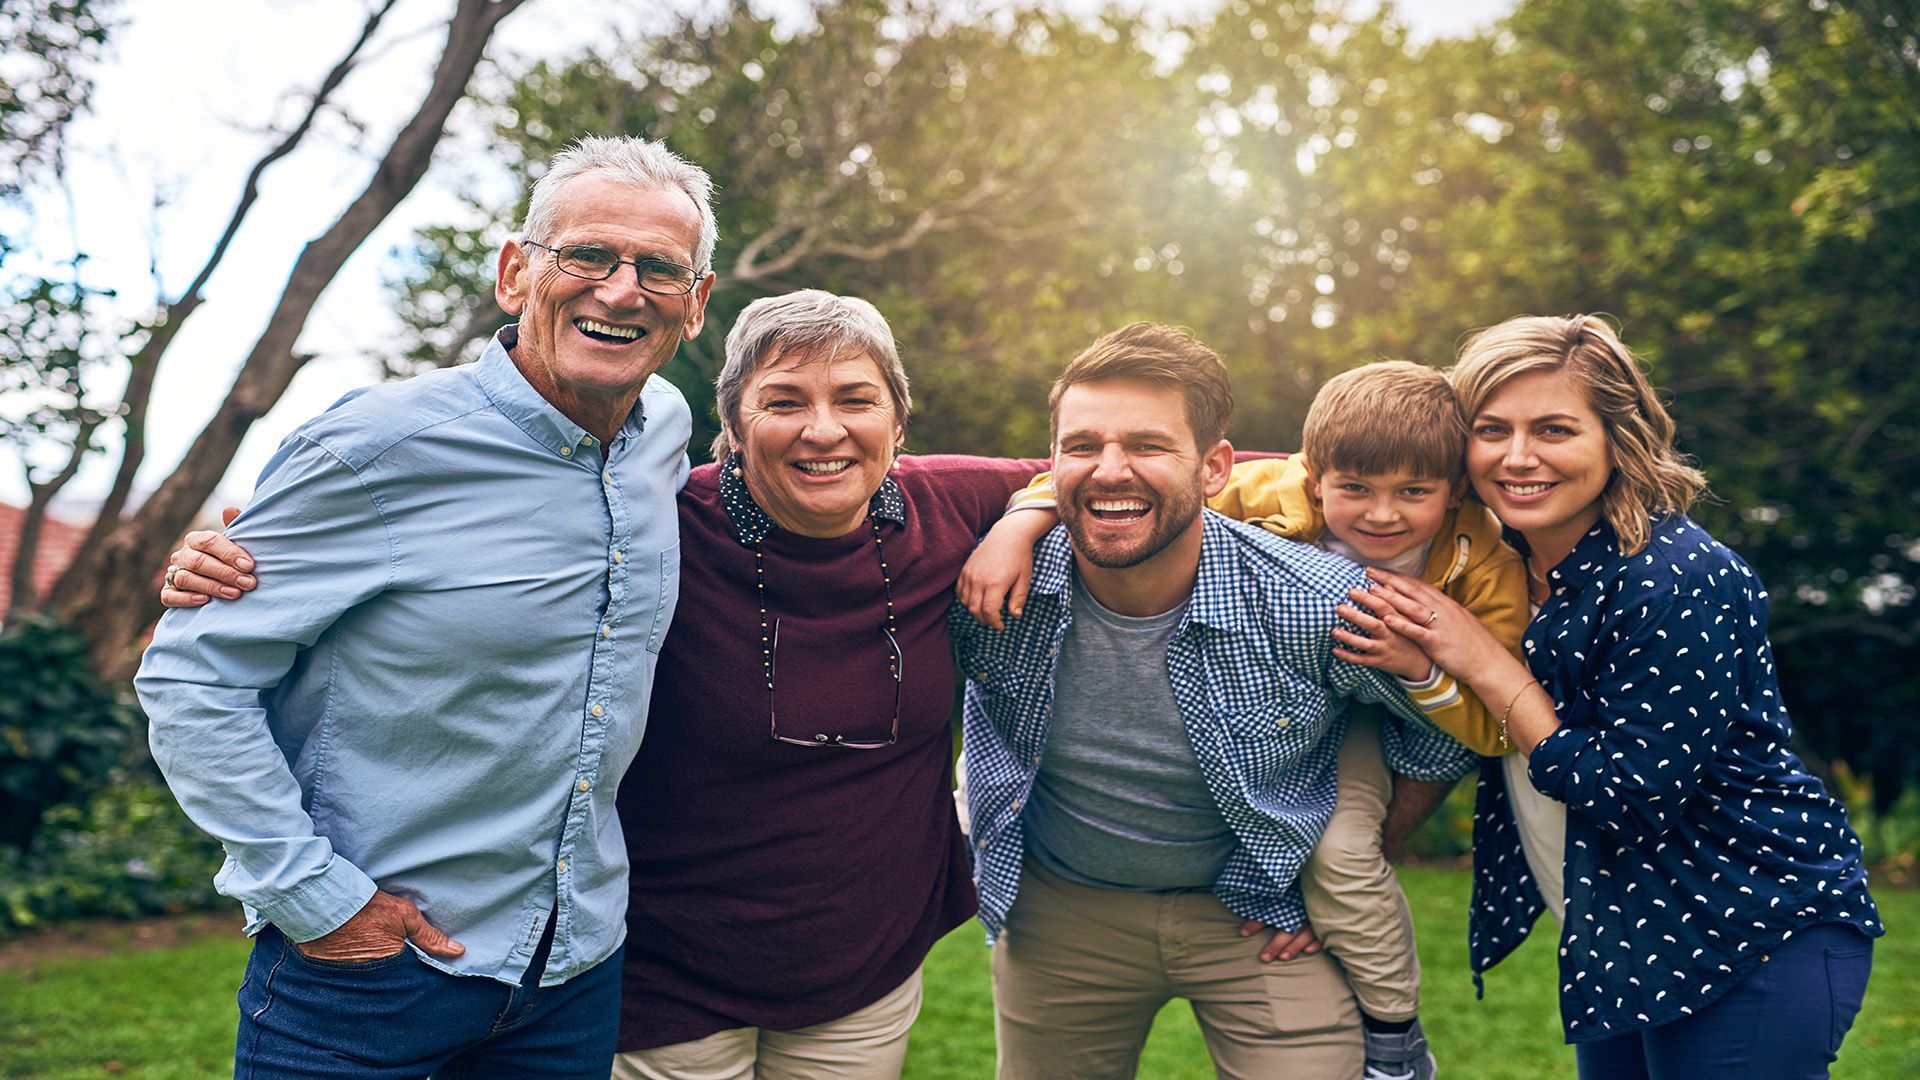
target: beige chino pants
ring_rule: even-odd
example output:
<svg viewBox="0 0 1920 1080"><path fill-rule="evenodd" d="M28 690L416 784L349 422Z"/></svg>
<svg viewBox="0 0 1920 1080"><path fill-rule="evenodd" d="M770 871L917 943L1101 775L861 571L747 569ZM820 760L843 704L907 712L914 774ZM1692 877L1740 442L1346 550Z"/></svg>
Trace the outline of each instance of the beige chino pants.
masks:
<svg viewBox="0 0 1920 1080"><path fill-rule="evenodd" d="M1030 861L992 959L1000 1080L1120 1080L1133 1076L1154 1016L1174 997L1189 999L1219 1076L1228 1080L1281 1077L1356 1078L1364 1067L1359 1010L1338 965L1324 953L1263 965L1257 956L1267 936L1240 937L1241 919L1207 892L1131 892L1088 887L1067 881Z"/></svg>
<svg viewBox="0 0 1920 1080"><path fill-rule="evenodd" d="M1418 1016L1420 976L1411 911L1382 846L1382 833L1393 782L1381 749L1377 714L1369 706L1355 706L1338 756L1338 800L1328 826L1303 869L1300 881L1310 923L1317 935L1343 967L1361 1007L1373 1018L1390 1022L1410 1020Z"/></svg>
<svg viewBox="0 0 1920 1080"><path fill-rule="evenodd" d="M864 1080L899 1080L907 1049L909 1032L922 1003L922 972L917 970L902 985L870 1005L838 1019L804 1029L779 1031L749 1027L725 1030L695 1041L618 1054L613 1061L612 1080Z"/></svg>

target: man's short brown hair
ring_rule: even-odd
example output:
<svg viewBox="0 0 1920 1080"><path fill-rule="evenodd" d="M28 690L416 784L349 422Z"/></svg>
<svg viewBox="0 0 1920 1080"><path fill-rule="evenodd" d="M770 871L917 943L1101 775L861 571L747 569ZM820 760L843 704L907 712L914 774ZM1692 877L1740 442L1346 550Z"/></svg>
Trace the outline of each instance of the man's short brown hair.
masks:
<svg viewBox="0 0 1920 1080"><path fill-rule="evenodd" d="M1227 370L1218 354L1185 330L1163 324L1136 322L1102 336L1073 359L1055 383L1049 397L1052 433L1057 436L1058 404L1064 392L1073 385L1120 379L1133 379L1176 388L1182 392L1188 421L1199 449L1204 452L1225 436L1234 405Z"/></svg>
<svg viewBox="0 0 1920 1080"><path fill-rule="evenodd" d="M1328 468L1364 477L1402 472L1418 477L1456 480L1463 477L1467 426L1457 398L1444 373L1421 364L1405 361L1379 361L1339 374L1323 385L1310 406L1304 425L1302 450L1315 477Z"/></svg>

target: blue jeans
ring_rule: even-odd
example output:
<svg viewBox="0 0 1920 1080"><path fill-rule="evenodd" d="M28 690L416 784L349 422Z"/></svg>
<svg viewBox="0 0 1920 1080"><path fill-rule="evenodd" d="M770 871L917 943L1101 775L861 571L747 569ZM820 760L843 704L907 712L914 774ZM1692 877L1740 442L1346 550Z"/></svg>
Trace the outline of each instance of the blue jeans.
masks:
<svg viewBox="0 0 1920 1080"><path fill-rule="evenodd" d="M1804 929L1773 951L1731 990L1699 1013L1654 1028L1576 1046L1579 1077L1588 1080L1823 1080L1861 1005L1871 966L1872 940L1848 924L1821 924Z"/></svg>
<svg viewBox="0 0 1920 1080"><path fill-rule="evenodd" d="M524 981L530 985L514 987L489 978L450 975L421 962L409 947L394 956L366 962L337 962L307 958L271 925L258 934L238 996L240 1018L235 1061L235 1080L274 1078L362 1078L468 1080L509 1077L605 1080L610 1072L618 1024L620 953L562 984L545 988L536 986L549 949L543 941Z"/></svg>

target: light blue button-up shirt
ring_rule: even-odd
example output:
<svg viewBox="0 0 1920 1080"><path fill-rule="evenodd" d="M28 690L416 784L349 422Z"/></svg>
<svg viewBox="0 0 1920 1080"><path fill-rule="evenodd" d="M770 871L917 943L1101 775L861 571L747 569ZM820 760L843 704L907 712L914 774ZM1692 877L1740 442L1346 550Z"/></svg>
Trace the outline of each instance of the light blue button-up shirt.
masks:
<svg viewBox="0 0 1920 1080"><path fill-rule="evenodd" d="M1141 675L1169 680L1202 775L1237 844L1214 886L1214 894L1236 914L1292 931L1306 915L1296 879L1336 805L1335 768L1348 697L1386 704L1402 719L1382 726L1383 752L1392 771L1418 779L1451 781L1471 770L1477 757L1427 721L1393 676L1333 657L1331 632L1349 589L1368 585L1364 570L1337 556L1204 511L1202 549L1194 592L1167 652L1166 669ZM958 664L968 677L963 714L966 775L981 923L996 938L1018 894L1025 849L1024 814L1048 739L1060 642L1072 621L1072 550L1062 526L1037 544L1032 588L1024 613L1003 632L986 629L956 604L951 617Z"/></svg>
<svg viewBox="0 0 1920 1080"><path fill-rule="evenodd" d="M446 971L519 982L550 915L557 911L553 948L540 984L553 985L609 957L623 940L628 862L613 796L641 741L657 655L677 598L678 540L675 494L686 478L690 410L672 385L653 377L613 444L604 446L542 398L511 363L516 330L509 326L476 364L355 392L287 437L230 534L255 557L260 586L243 600L166 613L135 682L151 723L152 750L185 812L227 848L216 887L245 904L251 933L270 922L296 941L337 929L380 888L407 897L468 951L452 961L421 957Z"/></svg>

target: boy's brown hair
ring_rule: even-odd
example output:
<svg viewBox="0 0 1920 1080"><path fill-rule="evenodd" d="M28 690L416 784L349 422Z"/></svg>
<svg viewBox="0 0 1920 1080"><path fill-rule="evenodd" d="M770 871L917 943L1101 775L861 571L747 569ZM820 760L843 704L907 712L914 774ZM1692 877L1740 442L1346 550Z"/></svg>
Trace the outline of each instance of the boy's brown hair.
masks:
<svg viewBox="0 0 1920 1080"><path fill-rule="evenodd" d="M1176 388L1182 392L1187 418L1199 449L1204 452L1224 437L1234 405L1227 370L1218 354L1185 330L1163 324L1136 322L1099 338L1069 363L1049 393L1050 423L1056 426L1060 396L1072 385L1116 379L1134 379Z"/></svg>
<svg viewBox="0 0 1920 1080"><path fill-rule="evenodd" d="M1467 424L1456 396L1444 373L1418 363L1394 360L1373 363L1339 374L1324 384L1310 405L1303 431L1303 451L1310 471L1317 479L1326 468L1363 476L1403 472L1422 478L1463 479Z"/></svg>

